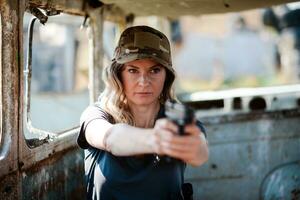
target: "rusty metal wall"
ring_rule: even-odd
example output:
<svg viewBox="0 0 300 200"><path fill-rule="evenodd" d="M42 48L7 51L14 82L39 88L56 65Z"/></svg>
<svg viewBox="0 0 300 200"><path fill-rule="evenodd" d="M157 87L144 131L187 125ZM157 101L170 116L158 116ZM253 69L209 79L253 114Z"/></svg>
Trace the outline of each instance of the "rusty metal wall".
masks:
<svg viewBox="0 0 300 200"><path fill-rule="evenodd" d="M225 200L239 199L248 200L259 199L260 194L260 189L262 182L269 172L282 164L300 160L300 109L296 110L292 110L269 112L270 113L263 112L222 116L203 119L207 129L210 153L210 157L208 162L199 168L188 167L186 173L186 179L193 183L196 199Z"/></svg>
<svg viewBox="0 0 300 200"><path fill-rule="evenodd" d="M32 149L27 146L23 132L23 98L24 94L23 81L23 46L22 23L23 17L26 7L27 1L9 0L0 1L1 21L1 54L1 95L2 119L1 127L2 135L0 147L0 199L84 199L85 188L84 183L83 155L76 145L76 134L69 134L54 141Z"/></svg>
<svg viewBox="0 0 300 200"><path fill-rule="evenodd" d="M0 199L17 199L18 195L20 192L20 182L17 162L18 160L18 134L19 128L18 124L19 116L19 77L18 79L20 57L18 52L19 46L18 35L20 30L18 26L19 22L18 13L19 9L17 0L13 0L9 1L0 1L1 23L1 58L1 70L0 74L1 78L1 113L2 117L1 124L1 134L2 134L0 146Z"/></svg>
<svg viewBox="0 0 300 200"><path fill-rule="evenodd" d="M2 26L1 32L2 38L1 37L2 42L1 51L2 52L1 61L2 66L1 67L1 91L2 99L1 106L2 122L1 126L2 136L0 150L0 177L5 174L12 171L16 170L17 166L17 148L18 138L16 133L18 133L18 113L19 103L18 99L19 83L19 77L18 79L19 70L18 66L20 57L19 58L18 49L19 46L18 41L18 37L14 37L19 33L18 25L19 21L18 16L18 6L16 1L10 1L6 3L0 1L0 6ZM1 163L6 163L5 165Z"/></svg>
<svg viewBox="0 0 300 200"><path fill-rule="evenodd" d="M83 151L81 151L76 148L68 151L64 151L56 154L45 160L40 162L26 170L21 173L22 181L22 199L26 200L27 199L51 200L58 199L68 199L72 200L81 199L85 199L85 189L84 172Z"/></svg>
<svg viewBox="0 0 300 200"><path fill-rule="evenodd" d="M9 200L18 199L20 194L19 185L20 187L19 180L19 172L15 171L17 172L13 172L1 177L0 180L0 199L3 200L1 199Z"/></svg>
<svg viewBox="0 0 300 200"><path fill-rule="evenodd" d="M8 174L0 179L0 200L19 199L43 200L64 199L70 199L74 200L85 199L85 189L86 191L84 176L84 172L83 151L75 148L57 153L21 172L18 171Z"/></svg>

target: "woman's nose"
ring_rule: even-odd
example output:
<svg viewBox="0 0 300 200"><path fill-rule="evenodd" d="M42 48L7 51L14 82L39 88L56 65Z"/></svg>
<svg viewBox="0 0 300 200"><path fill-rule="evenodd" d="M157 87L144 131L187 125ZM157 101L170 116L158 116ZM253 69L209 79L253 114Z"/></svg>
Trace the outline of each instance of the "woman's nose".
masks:
<svg viewBox="0 0 300 200"><path fill-rule="evenodd" d="M148 76L146 75L141 75L138 80L138 84L141 86L146 86L150 84L150 80Z"/></svg>

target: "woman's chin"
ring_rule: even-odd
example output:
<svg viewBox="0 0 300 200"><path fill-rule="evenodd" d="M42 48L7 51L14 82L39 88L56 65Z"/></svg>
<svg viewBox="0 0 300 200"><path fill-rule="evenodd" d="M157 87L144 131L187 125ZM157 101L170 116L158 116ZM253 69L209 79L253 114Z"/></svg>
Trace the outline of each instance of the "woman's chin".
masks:
<svg viewBox="0 0 300 200"><path fill-rule="evenodd" d="M140 106L149 106L153 104L155 104L160 101L158 99L148 98L139 98L131 102L134 104Z"/></svg>

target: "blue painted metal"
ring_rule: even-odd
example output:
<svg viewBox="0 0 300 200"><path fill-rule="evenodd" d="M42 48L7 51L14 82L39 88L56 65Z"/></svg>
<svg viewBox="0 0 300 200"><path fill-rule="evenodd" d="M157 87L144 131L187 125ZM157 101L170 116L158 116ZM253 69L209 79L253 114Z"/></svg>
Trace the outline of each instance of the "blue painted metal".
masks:
<svg viewBox="0 0 300 200"><path fill-rule="evenodd" d="M264 200L287 199L291 199L295 200L300 199L300 161L296 161L298 162L295 162L284 164L278 167L277 167L268 174L265 178L262 184L260 196L260 199Z"/></svg>
<svg viewBox="0 0 300 200"><path fill-rule="evenodd" d="M261 112L242 114L231 114L206 118L201 118L206 126L207 130L210 153L209 161L199 168L188 167L185 176L187 182L193 182L195 199L224 200L242 199L247 200L259 199L260 195L260 187L264 178L276 167L296 160L300 160L300 129L299 122L300 112L297 110L270 112Z"/></svg>

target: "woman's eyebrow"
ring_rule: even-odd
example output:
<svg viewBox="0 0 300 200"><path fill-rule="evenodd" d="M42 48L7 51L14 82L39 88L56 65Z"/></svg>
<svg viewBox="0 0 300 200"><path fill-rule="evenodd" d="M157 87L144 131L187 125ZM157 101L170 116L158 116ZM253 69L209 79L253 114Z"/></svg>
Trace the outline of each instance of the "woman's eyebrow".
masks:
<svg viewBox="0 0 300 200"><path fill-rule="evenodd" d="M140 67L133 65L125 65L125 67L130 67L134 68L139 69ZM156 64L150 67L148 68L162 67L164 67L160 64Z"/></svg>
<svg viewBox="0 0 300 200"><path fill-rule="evenodd" d="M164 67L160 64L156 64L150 67L151 68L160 67L160 68Z"/></svg>
<svg viewBox="0 0 300 200"><path fill-rule="evenodd" d="M139 67L132 65L125 65L125 67L131 67L136 69L140 68Z"/></svg>

